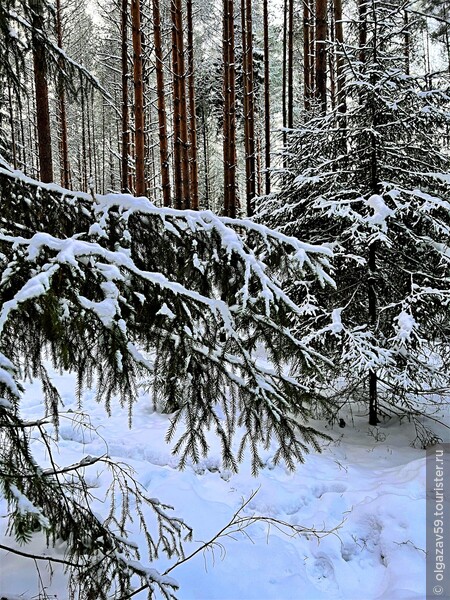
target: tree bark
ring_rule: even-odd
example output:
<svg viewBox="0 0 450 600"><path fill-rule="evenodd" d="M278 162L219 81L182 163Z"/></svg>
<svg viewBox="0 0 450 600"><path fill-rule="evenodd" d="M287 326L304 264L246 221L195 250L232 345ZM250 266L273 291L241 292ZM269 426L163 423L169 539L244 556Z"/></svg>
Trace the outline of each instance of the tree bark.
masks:
<svg viewBox="0 0 450 600"><path fill-rule="evenodd" d="M172 0L171 5L172 29L172 58L173 80L173 107L174 129L174 171L175 205L177 209L186 209L190 207L190 200L188 142L187 109L186 94L186 80L184 56L184 48L181 0Z"/></svg>
<svg viewBox="0 0 450 600"><path fill-rule="evenodd" d="M250 216L253 214L253 200L256 194L255 142L254 109L253 70L253 55L252 10L251 0L241 0L243 61L244 125L245 149L246 177L246 193L247 215Z"/></svg>
<svg viewBox="0 0 450 600"><path fill-rule="evenodd" d="M163 52L161 30L161 18L160 13L159 0L153 0L153 17L155 62L157 93L158 116L159 136L159 143L162 193L164 206L171 206L171 187L170 182L169 159L167 129L167 124L165 98Z"/></svg>
<svg viewBox="0 0 450 600"><path fill-rule="evenodd" d="M36 106L37 121L36 119L37 128L39 163L39 172L41 181L45 183L53 182L52 143L51 136L48 87L47 76L47 68L44 45L37 31L42 31L44 22L42 4L40 0L30 0L30 6L33 10L32 27L33 25L32 38Z"/></svg>
<svg viewBox="0 0 450 600"><path fill-rule="evenodd" d="M65 92L62 77L59 75L58 88L58 100L59 110L60 132L60 147L61 183L63 187L68 188L70 183L70 173L68 149L68 142L67 119L66 111ZM56 0L56 12L57 34L57 39L58 47L62 49L63 48L62 37L62 25L61 0ZM62 64L60 62L60 68L62 68Z"/></svg>
<svg viewBox="0 0 450 600"><path fill-rule="evenodd" d="M235 107L235 68L234 23L234 4L233 0L223 0L223 7L224 11L223 22L223 35L224 97L223 132L224 180L224 215L234 218L236 217L237 200L236 197L236 151L235 132L236 128Z"/></svg>
<svg viewBox="0 0 450 600"><path fill-rule="evenodd" d="M188 79L189 101L189 131L190 169L190 204L192 209L198 210L199 206L198 160L197 155L197 124L196 113L195 90L194 44L193 25L192 0L187 0L187 10L188 64Z"/></svg>
<svg viewBox="0 0 450 600"><path fill-rule="evenodd" d="M121 17L121 67L122 97L122 135L121 158L121 191L125 193L129 192L129 165L128 161L129 151L129 121L128 98L128 78L129 80L128 66L128 0L122 0Z"/></svg>
<svg viewBox="0 0 450 600"><path fill-rule="evenodd" d="M316 0L316 87L316 97L320 104L321 113L325 114L327 109L327 50L326 46L327 30L327 0Z"/></svg>
<svg viewBox="0 0 450 600"><path fill-rule="evenodd" d="M346 112L345 75L343 49L344 40L342 16L342 0L334 0L334 13L336 45L337 47L335 56L336 64L336 72L337 100L338 111L344 115Z"/></svg>
<svg viewBox="0 0 450 600"><path fill-rule="evenodd" d="M144 111L143 76L142 45L141 20L140 0L131 0L132 24L133 52L134 77L135 115L135 195L140 196L145 195L146 191L144 162L145 160L145 134Z"/></svg>
<svg viewBox="0 0 450 600"><path fill-rule="evenodd" d="M288 95L287 118L287 127L292 129L294 125L293 111L294 101L293 79L294 63L294 0L288 0L288 54L287 77Z"/></svg>
<svg viewBox="0 0 450 600"><path fill-rule="evenodd" d="M270 73L269 50L269 31L268 0L263 0L263 18L264 40L264 104L265 126L265 193L266 195L270 194L270 186L271 184L270 177L271 155L270 157L271 145L271 129L270 106Z"/></svg>
<svg viewBox="0 0 450 600"><path fill-rule="evenodd" d="M304 107L307 112L310 108L311 86L310 75L311 77L310 62L310 28L311 26L309 2L305 0L303 3L303 64L304 86Z"/></svg>

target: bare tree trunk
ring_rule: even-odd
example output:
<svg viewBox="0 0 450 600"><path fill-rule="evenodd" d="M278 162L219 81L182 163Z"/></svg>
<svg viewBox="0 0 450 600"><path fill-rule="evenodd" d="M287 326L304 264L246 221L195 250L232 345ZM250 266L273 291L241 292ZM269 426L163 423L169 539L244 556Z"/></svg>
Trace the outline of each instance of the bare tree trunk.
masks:
<svg viewBox="0 0 450 600"><path fill-rule="evenodd" d="M182 7L181 0L172 0L171 5L172 27L172 48L173 82L174 142L174 168L175 202L176 208L185 209L190 208L190 200L188 142L187 110L186 93L186 79L184 57L184 48L182 14Z"/></svg>
<svg viewBox="0 0 450 600"><path fill-rule="evenodd" d="M227 216L235 218L236 214L237 201L236 196L236 152L235 131L236 127L235 110L235 62L234 39L234 4L233 0L223 0L224 13L223 34L224 95L223 153L224 157L224 211Z"/></svg>
<svg viewBox="0 0 450 600"><path fill-rule="evenodd" d="M133 49L134 77L135 115L135 193L138 197L146 194L144 160L145 162L145 136L143 82L142 40L141 27L141 21L140 0L131 0Z"/></svg>
<svg viewBox="0 0 450 600"><path fill-rule="evenodd" d="M190 204L192 209L198 210L199 204L198 162L197 155L197 124L196 113L195 90L194 65L194 48L192 0L187 0L187 23L188 45L187 49L188 53L188 79L189 101L189 139L190 161Z"/></svg>
<svg viewBox="0 0 450 600"><path fill-rule="evenodd" d="M284 18L283 19L283 50L282 73L282 120L283 130L287 127L287 61L288 35L288 0L284 0L283 7ZM287 137L285 131L283 131L283 144L286 145Z"/></svg>
<svg viewBox="0 0 450 600"><path fill-rule="evenodd" d="M52 145L50 123L49 100L47 77L47 69L45 51L40 37L37 31L42 31L44 21L42 12L43 8L40 0L30 0L30 5L33 11L32 25L33 25L32 39L36 104L38 145L40 178L43 183L53 182Z"/></svg>
<svg viewBox="0 0 450 600"><path fill-rule="evenodd" d="M205 118L204 110L203 105L201 109L202 127L203 142L204 164L204 184L205 188L204 197L204 205L206 209L210 209L209 190L209 164L208 141L208 137L207 126Z"/></svg>
<svg viewBox="0 0 450 600"><path fill-rule="evenodd" d="M128 98L128 81L129 77L128 68L128 0L122 0L121 15L121 71L122 93L122 133L121 162L121 191L124 193L129 192L129 165L128 161L129 151L129 121Z"/></svg>
<svg viewBox="0 0 450 600"><path fill-rule="evenodd" d="M327 30L327 0L316 0L316 97L320 104L321 112L325 115L327 108L327 50L326 46Z"/></svg>
<svg viewBox="0 0 450 600"><path fill-rule="evenodd" d="M405 68L405 72L408 76L410 73L410 36L411 38L409 27L409 18L408 11L404 10L404 46ZM447 29L446 27L448 37L448 26Z"/></svg>
<svg viewBox="0 0 450 600"><path fill-rule="evenodd" d="M153 18L156 71L156 79L158 110L159 142L161 173L161 181L164 207L171 206L171 194L167 129L165 95L163 54L161 30L161 18L160 13L159 0L153 0Z"/></svg>
<svg viewBox="0 0 450 600"><path fill-rule="evenodd" d="M287 119L287 125L289 129L293 128L294 124L293 112L294 100L293 80L294 62L294 0L288 0L289 4L288 17L288 63L287 67L288 75L288 96Z"/></svg>
<svg viewBox="0 0 450 600"><path fill-rule="evenodd" d="M270 73L269 50L269 27L268 4L268 0L263 0L263 18L264 40L264 105L265 127L265 195L270 194L270 174L271 158L270 154L271 148L271 129L270 106Z"/></svg>
<svg viewBox="0 0 450 600"><path fill-rule="evenodd" d="M246 193L247 215L250 216L253 214L253 199L256 194L255 144L254 109L253 76L253 45L252 22L252 11L251 0L241 0L243 61L244 125L246 176Z"/></svg>
<svg viewBox="0 0 450 600"><path fill-rule="evenodd" d="M87 158L86 135L86 104L85 93L83 89L81 91L81 112L82 140L81 138L82 146L82 154L80 166L80 172L82 181L83 191L87 192L88 188Z"/></svg>
<svg viewBox="0 0 450 600"><path fill-rule="evenodd" d="M310 108L311 86L310 75L311 77L310 62L310 33L311 23L309 1L304 0L303 5L303 64L304 86L304 107L307 112Z"/></svg>
<svg viewBox="0 0 450 600"><path fill-rule="evenodd" d="M67 117L66 112L65 91L61 75L58 82L58 99L59 111L60 133L60 146L61 183L63 187L68 188L70 183L68 147ZM56 11L57 39L58 47L62 49L63 48L62 39L62 25L61 0L56 0Z"/></svg>
<svg viewBox="0 0 450 600"><path fill-rule="evenodd" d="M309 18L310 22L309 31L310 36L309 45L310 52L309 53L309 71L310 93L310 98L314 97L316 92L315 67L316 45L315 7L315 0L305 0L308 4L309 8Z"/></svg>
<svg viewBox="0 0 450 600"><path fill-rule="evenodd" d="M15 129L14 116L11 85L8 82L8 99L9 117L11 137L11 144L13 163L14 169L17 169L17 149Z"/></svg>
<svg viewBox="0 0 450 600"><path fill-rule="evenodd" d="M359 29L359 59L362 64L365 64L366 60L367 31L367 0L358 0Z"/></svg>
<svg viewBox="0 0 450 600"><path fill-rule="evenodd" d="M346 114L346 108L345 79L343 48L344 38L342 16L342 0L334 0L334 10L335 32L336 42L337 48L335 56L336 66L337 105L339 113Z"/></svg>

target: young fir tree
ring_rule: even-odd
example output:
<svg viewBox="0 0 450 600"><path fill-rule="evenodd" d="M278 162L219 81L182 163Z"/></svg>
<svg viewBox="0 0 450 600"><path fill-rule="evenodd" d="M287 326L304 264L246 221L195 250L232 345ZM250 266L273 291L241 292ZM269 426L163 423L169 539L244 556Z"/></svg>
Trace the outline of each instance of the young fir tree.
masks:
<svg viewBox="0 0 450 600"><path fill-rule="evenodd" d="M282 232L313 243L328 244L336 253L336 293L322 295L322 306L329 308L331 324L322 324L329 340L323 345L323 336L317 344L337 366L329 372L329 381L339 381L337 393L344 399L363 396L369 403L369 422L376 426L380 415L421 414L425 399L430 402L450 387L448 347L450 287L449 282L450 185L448 153L443 150L449 107L448 83L445 89L428 89L425 79L411 69L411 75L406 75L404 45L404 11L407 5L397 0L394 8L376 0L365 2L365 47L359 49L348 29L344 38L350 41L337 49L345 59L347 114L338 107L324 116L315 116L291 136L287 150L288 166L282 179L280 193L260 202L258 219ZM310 323L320 330L321 318L313 315ZM412 18L409 23L411 37L415 32ZM312 341L316 334L306 334L308 340Z"/></svg>

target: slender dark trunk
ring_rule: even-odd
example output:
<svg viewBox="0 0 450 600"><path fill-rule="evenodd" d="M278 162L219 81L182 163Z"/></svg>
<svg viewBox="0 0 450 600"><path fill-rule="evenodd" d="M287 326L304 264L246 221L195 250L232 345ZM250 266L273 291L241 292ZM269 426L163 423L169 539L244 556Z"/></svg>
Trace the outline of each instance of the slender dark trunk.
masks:
<svg viewBox="0 0 450 600"><path fill-rule="evenodd" d="M283 38L283 48L282 71L282 121L283 129L287 128L287 59L288 37L288 0L284 0ZM287 138L285 130L283 133L283 144L286 145Z"/></svg>
<svg viewBox="0 0 450 600"><path fill-rule="evenodd" d="M82 177L81 178L83 187L83 191L87 191L88 187L87 158L86 135L86 108L85 110L86 102L85 93L82 88L81 95L81 116L82 140L81 138L82 146L82 154L80 168L81 173Z"/></svg>
<svg viewBox="0 0 450 600"><path fill-rule="evenodd" d="M287 124L288 128L293 128L294 124L293 112L294 102L293 76L294 68L294 0L289 0L288 21L288 63L287 67L288 73L288 83L287 81L288 90Z"/></svg>
<svg viewBox="0 0 450 600"><path fill-rule="evenodd" d="M190 204L192 209L198 210L199 204L198 164L197 151L197 130L196 109L195 94L194 61L194 40L193 23L192 0L187 0L187 29L188 45L187 49L188 53L188 79L189 101L189 137L190 165Z"/></svg>
<svg viewBox="0 0 450 600"><path fill-rule="evenodd" d="M208 138L207 127L203 105L201 109L202 129L203 142L204 164L204 184L205 188L204 197L204 205L206 209L210 209L209 192L209 173Z"/></svg>
<svg viewBox="0 0 450 600"><path fill-rule="evenodd" d="M367 0L358 0L359 26L359 58L360 62L364 65L366 61L367 32Z"/></svg>
<svg viewBox="0 0 450 600"><path fill-rule="evenodd" d="M134 91L135 107L134 111L135 121L135 193L138 197L146 194L145 173L145 134L144 111L143 76L142 43L141 20L140 0L131 0L132 24L133 52L134 76Z"/></svg>
<svg viewBox="0 0 450 600"><path fill-rule="evenodd" d="M53 181L52 144L50 122L49 99L47 76L47 67L44 46L38 31L42 32L44 22L42 1L38 0L30 0L30 5L33 11L32 24L33 28L32 39L35 91L36 112L37 118L36 122L37 128L39 163L40 178L42 182L48 183Z"/></svg>
<svg viewBox="0 0 450 600"><path fill-rule="evenodd" d="M307 112L310 108L311 86L310 75L311 77L310 64L310 29L311 25L310 18L310 9L308 0L304 0L303 5L303 67L304 89L304 107Z"/></svg>
<svg viewBox="0 0 450 600"><path fill-rule="evenodd" d="M171 206L171 188L170 183L169 160L165 95L163 53L161 30L161 18L160 13L159 0L153 0L153 19L155 52L157 97L158 107L159 143L161 172L161 181L164 207Z"/></svg>
<svg viewBox="0 0 450 600"><path fill-rule="evenodd" d="M327 30L327 0L316 0L316 97L320 104L321 112L325 115L327 108L327 50L326 46Z"/></svg>
<svg viewBox="0 0 450 600"><path fill-rule="evenodd" d="M223 0L224 14L223 31L223 35L224 95L223 151L224 161L224 211L227 216L235 218L237 205L236 192L236 149L235 132L236 128L235 107L235 57L234 34L234 4L233 0Z"/></svg>
<svg viewBox="0 0 450 600"><path fill-rule="evenodd" d="M65 96L64 84L61 76L59 76L58 87L58 100L59 112L60 134L60 139L59 148L60 146L61 183L63 187L68 188L70 183L68 147L68 139L67 120ZM61 0L56 0L56 13L57 39L58 47L62 49L63 48L62 37L62 25ZM62 70L62 64L60 60L59 66Z"/></svg>
<svg viewBox="0 0 450 600"><path fill-rule="evenodd" d="M17 149L15 129L14 116L11 85L8 83L8 99L9 117L11 136L11 147L12 151L13 165L16 170L17 166Z"/></svg>
<svg viewBox="0 0 450 600"><path fill-rule="evenodd" d="M270 106L270 70L269 47L269 27L268 4L268 0L263 0L263 18L264 40L264 105L265 127L265 195L270 194L270 190L271 184L270 177L271 155L270 157L271 145L271 129Z"/></svg>
<svg viewBox="0 0 450 600"><path fill-rule="evenodd" d="M184 57L184 48L182 14L182 7L181 0L172 0L171 5L172 29L172 58L173 80L173 107L174 129L174 170L175 206L179 209L186 209L190 207L189 164L188 145L187 107L186 96L186 79Z"/></svg>
<svg viewBox="0 0 450 600"><path fill-rule="evenodd" d="M129 77L128 68L128 0L122 0L121 19L121 64L122 70L121 74L122 90L122 136L121 159L121 191L124 193L129 192L129 165L128 161L129 151L129 121L128 98L128 81Z"/></svg>
<svg viewBox="0 0 450 600"><path fill-rule="evenodd" d="M254 111L253 74L253 44L252 21L252 9L251 0L242 0L241 5L242 27L243 61L243 71L244 114L245 159L246 165L246 194L247 216L253 215L253 200L256 194L255 142Z"/></svg>

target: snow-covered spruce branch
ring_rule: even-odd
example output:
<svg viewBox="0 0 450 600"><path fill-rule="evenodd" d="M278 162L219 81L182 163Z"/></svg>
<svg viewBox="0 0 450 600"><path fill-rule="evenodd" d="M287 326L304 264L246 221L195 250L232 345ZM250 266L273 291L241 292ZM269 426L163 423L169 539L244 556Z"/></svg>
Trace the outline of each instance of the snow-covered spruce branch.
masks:
<svg viewBox="0 0 450 600"><path fill-rule="evenodd" d="M329 248L309 245L251 222L220 218L210 212L178 211L158 208L146 199L120 195L94 197L38 183L4 166L0 168L0 197L5 208L0 229L0 391L4 398L0 405L0 418L6 442L2 447L2 485L11 507L11 532L26 541L36 527L67 542L67 560L85 565L84 571L73 576L83 589L94 589L104 599L110 588L97 582L107 577L119 589L126 590L134 573L169 599L174 589L160 575L137 562L136 547L126 539L126 510L122 517L115 498L132 496L146 532L144 506L149 507L160 524L156 541L147 536L151 557L161 550L183 556L178 540L187 532L183 523L166 515L167 507L157 505L122 470L105 456L100 461L112 470L111 513L103 524L89 510L91 492L83 474L90 465L60 466L52 459L49 471L34 464L29 441L30 423L21 423L18 413L23 375L41 378L47 413L58 429L60 397L46 370L44 359L50 357L55 368L75 371L80 401L83 387L94 384L108 411L114 394L131 410L138 386L146 379L160 408L173 413L170 437L179 423L183 430L173 449L179 452L181 467L207 453L206 433L211 427L221 439L224 463L235 470L247 446L252 456L254 473L261 467L260 449L275 441L274 460L284 460L291 469L311 447L319 449L320 434L304 424L315 405L328 401L314 392L314 382L320 374L321 355L290 332L290 324L310 311L312 299L309 289L313 280L320 287L330 284ZM44 420L34 424L51 458L52 444ZM298 282L294 301L285 282ZM232 444L237 433L242 443L235 454ZM264 346L270 365L257 356ZM88 539L72 532L90 531Z"/></svg>
<svg viewBox="0 0 450 600"><path fill-rule="evenodd" d="M164 571L163 575L166 576L171 573L182 564L186 563L200 553L215 550L213 548L221 545L218 540L225 537L233 539L236 534L245 535L248 539L249 535L246 530L253 525L257 523L261 523L267 527L269 532L272 527L284 535L291 537L297 537L301 536L314 537L319 541L323 538L329 535L337 535L337 533L345 521L343 521L331 529L323 529L310 528L299 525L295 525L279 519L254 514L250 515L242 515L249 506L256 496L259 490L252 492L248 498L242 501L241 505L232 516L228 522L221 530L216 533L207 541L202 543L198 548L188 555L179 560ZM120 597L118 600L128 600L144 590L148 589L149 585L144 585Z"/></svg>
<svg viewBox="0 0 450 600"><path fill-rule="evenodd" d="M191 538L192 531L182 520L169 514L172 508L149 496L142 486L136 481L130 467L112 460L108 456L96 457L87 456L76 464L60 467L54 460L54 444L41 423L36 428L46 447L51 469L41 469L28 454L27 434L22 435L19 421L16 439L11 436L0 457L1 489L10 506L10 531L19 542L27 542L36 531L41 530L47 537L47 542L53 544L57 539L64 542L65 550L64 558L47 553L39 555L2 544L1 548L32 560L53 562L65 566L69 574L69 589L79 588L85 597L106 598L113 589L118 593L130 588L132 577L137 576L166 598L172 598L177 585L174 581L143 565L140 561L140 549L128 536L129 525L137 519L144 530L150 559L154 559L161 553L182 558L184 554L182 542ZM109 513L102 522L90 508L95 500L85 479L94 465L103 467L102 478L109 472L110 484L103 501L109 506ZM11 416L11 420L17 421L18 417ZM149 533L156 530L156 536Z"/></svg>
<svg viewBox="0 0 450 600"><path fill-rule="evenodd" d="M310 383L319 371L320 356L288 331L293 316L302 317L310 303L308 288L312 279L322 285L333 282L327 272L330 249L305 243L249 221L221 218L208 211L179 211L154 206L149 200L126 195L92 196L70 192L53 185L41 185L17 172L11 173L5 168L1 172L16 212L13 227L21 220L33 223L27 196L33 196L35 209L41 216L38 233L28 237L0 230L0 243L9 261L0 284L6 298L0 311L0 331L11 331L11 325L24 310L35 312L38 324L46 313L47 325L39 325L40 335L46 337L49 322L54 330L50 344L57 365L67 368L74 366L83 381L95 372L100 361L103 365L98 388L108 407L112 393L119 393L124 402L132 402L138 377L147 372L165 409L178 412L174 422L187 421L193 427L177 448L183 448L182 464L189 455L195 460L206 451L202 432L213 421L225 444L228 467L237 468L229 450L236 423L251 429L254 470L258 468L257 446L273 436L278 442L282 457L293 467L290 456L299 461L306 448L296 436L296 420L307 417L313 394ZM228 421L224 429L214 417L214 395L228 411L228 387L240 393L232 411L239 416ZM64 208L65 220L57 225L58 237L50 233L56 221L39 207L48 202ZM268 370L255 356L256 345L261 342L268 347L273 368ZM292 300L285 287L285 280L304 281L303 296ZM311 429L300 430L310 442L313 438ZM295 366L295 371L288 374L282 365ZM19 360L19 353L10 346L12 354ZM213 393L211 381L220 382Z"/></svg>

